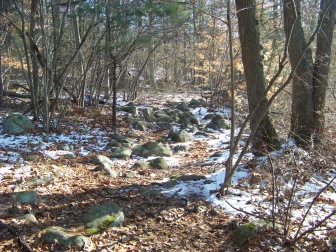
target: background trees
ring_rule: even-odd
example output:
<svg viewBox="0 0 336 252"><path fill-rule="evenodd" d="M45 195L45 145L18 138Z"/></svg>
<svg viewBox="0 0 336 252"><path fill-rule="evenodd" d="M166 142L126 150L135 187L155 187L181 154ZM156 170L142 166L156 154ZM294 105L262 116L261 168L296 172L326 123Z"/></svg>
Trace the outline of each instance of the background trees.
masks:
<svg viewBox="0 0 336 252"><path fill-rule="evenodd" d="M119 0L61 1L37 1L15 0L12 4L2 3L0 12L3 21L2 36L12 34L12 44L2 38L2 70L3 88L14 83L16 89L20 86L25 96L30 95L32 113L36 120L41 120L46 131L57 129L58 122L72 102L85 109L87 105L95 105L112 97L113 125L116 126L116 102L118 89L124 91L124 99L135 100L141 91L157 92L199 89L212 106L223 106L229 98L228 93L230 79L229 62L228 30L226 18L226 1L193 1L187 4L146 0L123 1ZM250 121L250 128L257 128L252 144L255 153L267 151L278 145L278 141L270 117L275 111L275 129L279 121L287 122L287 114L291 114L290 133L298 140L309 141L313 134L317 140L323 136L325 101L329 68L332 57L332 38L335 19L335 5L333 1L321 0L319 5L314 1L280 1L276 0L262 1L236 1L237 10L232 10L234 69L237 89L243 87L235 98L237 103L245 99L245 83L247 92L249 112L253 114ZM269 107L268 100L284 82L293 69L293 90L283 87L287 93L279 93L285 99L279 99L277 103ZM23 98L22 94L5 92L1 94ZM291 104L291 110L283 111L284 101ZM315 30L317 35L316 43L309 39ZM283 125L278 129L281 135L287 126ZM287 40L290 65L287 63ZM257 118L265 114L259 125ZM292 96L291 103L288 97L289 92ZM315 18L319 8L319 19Z"/></svg>

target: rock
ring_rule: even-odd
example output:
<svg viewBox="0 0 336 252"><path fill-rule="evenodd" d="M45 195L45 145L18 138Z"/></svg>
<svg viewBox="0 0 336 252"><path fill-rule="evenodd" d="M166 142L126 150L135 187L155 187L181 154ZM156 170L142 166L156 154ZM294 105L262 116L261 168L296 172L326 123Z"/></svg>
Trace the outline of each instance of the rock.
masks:
<svg viewBox="0 0 336 252"><path fill-rule="evenodd" d="M143 157L156 156L164 156L169 157L173 155L173 154L169 147L165 146L161 143L154 141L150 142L148 142L143 145L139 145L133 148L133 154L139 156Z"/></svg>
<svg viewBox="0 0 336 252"><path fill-rule="evenodd" d="M136 130L142 131L146 131L146 124L148 124L144 121L140 120L136 120L132 122L132 127Z"/></svg>
<svg viewBox="0 0 336 252"><path fill-rule="evenodd" d="M97 155L92 158L92 162L95 164L99 164L98 165L93 171L100 171L105 170L109 176L113 178L118 176L119 174L118 172L112 169L113 163L113 161L107 157L103 155Z"/></svg>
<svg viewBox="0 0 336 252"><path fill-rule="evenodd" d="M85 236L79 235L70 235L65 232L63 228L55 226L53 226L41 232L43 233L41 237L42 241L46 243L53 244L56 242L63 248L75 247L78 249L85 250L89 249L92 245L92 242L90 238Z"/></svg>
<svg viewBox="0 0 336 252"><path fill-rule="evenodd" d="M247 245L249 240L257 236L258 234L257 227L255 224L251 223L245 223L247 224L240 225L232 234L232 238L234 242L237 246L241 248Z"/></svg>
<svg viewBox="0 0 336 252"><path fill-rule="evenodd" d="M218 151L214 153L211 155L211 158L217 158L222 156L224 154L222 152Z"/></svg>
<svg viewBox="0 0 336 252"><path fill-rule="evenodd" d="M216 114L206 114L203 118L203 120L211 120L216 117Z"/></svg>
<svg viewBox="0 0 336 252"><path fill-rule="evenodd" d="M124 178L134 178L137 176L132 172L125 172L123 175Z"/></svg>
<svg viewBox="0 0 336 252"><path fill-rule="evenodd" d="M110 148L121 147L127 148L131 147L131 143L126 143L122 141L112 140L111 142L107 143L106 147L104 148L107 150L112 149Z"/></svg>
<svg viewBox="0 0 336 252"><path fill-rule="evenodd" d="M104 171L102 170L106 171L107 175L112 178L118 177L119 176L119 172L113 169L112 169L110 165L105 163L103 163L99 165L92 171Z"/></svg>
<svg viewBox="0 0 336 252"><path fill-rule="evenodd" d="M188 107L196 108L197 107L202 107L206 105L206 103L203 99L195 100L197 99L193 99L189 102Z"/></svg>
<svg viewBox="0 0 336 252"><path fill-rule="evenodd" d="M191 141L193 140L193 136L184 130L179 130L181 131L173 132L175 131L170 131L168 135L168 138L171 138L172 141L177 142L186 142Z"/></svg>
<svg viewBox="0 0 336 252"><path fill-rule="evenodd" d="M95 156L91 159L91 161L92 163L100 165L98 164L106 164L111 166L113 165L113 161L107 157L103 155L97 155Z"/></svg>
<svg viewBox="0 0 336 252"><path fill-rule="evenodd" d="M66 144L62 146L61 149L61 150L68 151L73 151L74 149L74 147L70 145Z"/></svg>
<svg viewBox="0 0 336 252"><path fill-rule="evenodd" d="M122 143L131 144L133 141L131 139L121 135L117 133L115 133L110 136L112 140L118 141L118 142Z"/></svg>
<svg viewBox="0 0 336 252"><path fill-rule="evenodd" d="M145 120L151 122L155 121L156 118L155 117L153 113L153 109L151 108L146 108L142 109L142 111L143 115L145 119Z"/></svg>
<svg viewBox="0 0 336 252"><path fill-rule="evenodd" d="M158 122L168 122L170 123L174 121L174 118L170 117L170 116L163 112L161 113L159 112L154 114Z"/></svg>
<svg viewBox="0 0 336 252"><path fill-rule="evenodd" d="M122 225L124 221L124 213L122 209L116 204L111 202L105 204L91 207L85 214L82 218L82 221L88 233L93 234L112 227L117 227Z"/></svg>
<svg viewBox="0 0 336 252"><path fill-rule="evenodd" d="M138 111L137 107L136 106L128 105L127 106L121 107L120 110L131 114L134 116L137 116L139 114Z"/></svg>
<svg viewBox="0 0 336 252"><path fill-rule="evenodd" d="M148 168L149 164L150 163L142 160L138 160L140 161L135 162L132 168L137 169L144 170Z"/></svg>
<svg viewBox="0 0 336 252"><path fill-rule="evenodd" d="M201 131L197 131L195 134L196 136L209 137L210 137L208 133Z"/></svg>
<svg viewBox="0 0 336 252"><path fill-rule="evenodd" d="M111 154L110 157L112 158L123 159L125 160L130 158L132 153L132 150L131 149L123 148L115 148L117 149L113 149Z"/></svg>
<svg viewBox="0 0 336 252"><path fill-rule="evenodd" d="M183 112L189 112L190 111L187 104L184 102L180 103L176 106L176 110L177 109Z"/></svg>
<svg viewBox="0 0 336 252"><path fill-rule="evenodd" d="M37 221L36 217L32 214L27 214L20 216L18 219L23 221L28 224L29 223L37 223Z"/></svg>
<svg viewBox="0 0 336 252"><path fill-rule="evenodd" d="M199 125L199 120L189 111L190 112L186 112L180 115L179 114L179 118L178 123L181 124L182 129L183 128L187 128L191 126L192 125Z"/></svg>
<svg viewBox="0 0 336 252"><path fill-rule="evenodd" d="M62 156L64 156L65 157L74 159L77 158L76 154L72 153L68 153Z"/></svg>
<svg viewBox="0 0 336 252"><path fill-rule="evenodd" d="M141 195L146 196L152 197L156 197L160 195L160 191L154 188L150 188L145 190L141 193Z"/></svg>
<svg viewBox="0 0 336 252"><path fill-rule="evenodd" d="M206 125L206 128L209 128L215 130L225 129L227 130L231 128L231 127L230 123L226 120L225 120L223 116L219 115L216 115L211 121L210 123Z"/></svg>
<svg viewBox="0 0 336 252"><path fill-rule="evenodd" d="M154 167L152 168L161 169L168 169L169 166L168 165L165 159L163 158L156 158L151 160L150 161L150 166Z"/></svg>
<svg viewBox="0 0 336 252"><path fill-rule="evenodd" d="M37 191L36 191L30 190L32 191L24 191L18 192L16 193L16 197L17 201L21 204L35 204L37 199L38 194Z"/></svg>
<svg viewBox="0 0 336 252"><path fill-rule="evenodd" d="M181 145L177 145L176 147L175 145L173 149L174 153L180 152L182 152L186 151L187 147L186 149L186 146Z"/></svg>
<svg viewBox="0 0 336 252"><path fill-rule="evenodd" d="M171 123L169 122L162 121L158 121L157 124L160 128L166 129L170 129L171 127Z"/></svg>
<svg viewBox="0 0 336 252"><path fill-rule="evenodd" d="M9 134L18 135L25 133L35 128L34 125L31 120L28 119L25 115L17 114L13 114L8 116L3 120L2 124L4 131L5 131Z"/></svg>
<svg viewBox="0 0 336 252"><path fill-rule="evenodd" d="M179 177L175 180L182 181L194 181L206 179L206 177L202 175L183 175Z"/></svg>

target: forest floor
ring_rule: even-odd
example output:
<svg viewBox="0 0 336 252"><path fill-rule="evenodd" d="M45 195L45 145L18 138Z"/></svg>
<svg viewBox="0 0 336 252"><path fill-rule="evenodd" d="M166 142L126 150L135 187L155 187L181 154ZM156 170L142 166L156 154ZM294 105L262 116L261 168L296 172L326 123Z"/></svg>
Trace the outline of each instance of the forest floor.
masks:
<svg viewBox="0 0 336 252"><path fill-rule="evenodd" d="M33 251L62 251L56 242L50 245L42 242L40 238L42 230L51 226L60 226L66 228L67 232L87 235L80 219L89 207L112 201L124 209L125 220L122 226L110 228L90 237L93 243L90 250L97 251L336 251L336 218L335 214L336 200L335 166L336 134L333 128L325 148L319 152L300 149L290 140L283 142L281 150L256 159L250 152L245 155L233 178L233 186L229 190L227 195L219 196L218 191L225 175L225 161L228 156L230 130L210 131L207 137L194 137L193 141L185 143L186 151L179 152L166 159L170 169L159 170L150 168L144 171L135 170L131 167L140 157L133 157L127 160L113 160L115 169L120 174L115 178L104 177L101 172L92 172L95 167L90 160L96 154L109 155L111 151L105 148L113 131L111 125L111 107L107 103L99 108L73 109L67 114L58 132L46 134L39 128L34 132L21 136L8 135L0 128L0 220L15 229ZM118 133L133 139L137 145L152 140L160 141L167 138L169 130L148 126L147 131L137 131L137 135L130 135L129 130L130 126L125 113L118 113ZM275 228L268 224L243 247L239 247L233 242L232 233L240 225L256 219L267 219L269 223L277 223ZM164 108L166 100L182 101L184 96L144 96L136 101L136 106L147 107L152 106ZM20 251L16 236L0 225L0 251ZM38 191L39 199L35 205L16 205L15 192L33 190ZM189 108L202 124L207 123L202 118L211 111L207 107ZM168 183L182 175L205 175L206 179L194 181L181 181L174 183ZM17 218L24 213L33 213L37 219L37 223L27 223ZM64 155L68 153L60 148L65 145L72 145L75 158ZM1 111L0 123L13 109ZM220 109L212 112L228 115L230 109ZM245 142L243 138L235 155L235 160ZM154 189L156 193L149 195L142 192ZM301 239L295 239L305 231L309 231ZM171 148L175 143L167 141ZM65 251L77 251L74 247ZM130 172L135 176L124 176ZM198 97L188 95L189 99ZM329 219L323 222L329 214Z"/></svg>

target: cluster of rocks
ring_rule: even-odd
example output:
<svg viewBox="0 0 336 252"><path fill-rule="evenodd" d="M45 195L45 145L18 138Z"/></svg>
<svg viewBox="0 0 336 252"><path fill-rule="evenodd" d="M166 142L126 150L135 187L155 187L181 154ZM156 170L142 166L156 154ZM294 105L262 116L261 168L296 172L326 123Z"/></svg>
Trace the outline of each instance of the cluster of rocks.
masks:
<svg viewBox="0 0 336 252"><path fill-rule="evenodd" d="M89 208L81 218L81 223L85 229L86 235L78 234L73 234L73 232L68 231L64 228L59 226L51 226L41 231L41 238L43 242L53 244L57 242L60 247L65 248L76 247L74 248L87 250L92 246L92 242L90 236L94 234L99 233L112 227L117 227L123 224L125 217L123 209L113 202L109 202L104 204L94 206ZM16 205L24 205L22 204L30 205L31 209L40 201L40 198L37 191L32 190L30 191L23 191L15 193ZM27 224L31 223L38 224L38 221L33 213L20 215L17 218Z"/></svg>
<svg viewBox="0 0 336 252"><path fill-rule="evenodd" d="M181 102L172 102L168 101L164 110L156 107L139 109L134 103L130 103L118 109L127 113L127 119L130 124L133 135L138 131L145 131L152 127L159 127L165 129L171 129L165 138L172 143L176 143L172 150L166 142L158 141L148 141L142 144L136 145L133 139L119 134L115 134L111 135L111 140L106 146L106 151L110 153L108 156L100 155L96 155L92 158L91 162L96 165L93 171L105 171L106 175L113 178L119 176L119 172L114 167L114 163L111 159L122 159L127 160L136 156L137 160L132 167L133 170L145 170L150 168L157 169L168 169L168 164L164 157L171 157L175 153L187 150L185 145L181 144L186 142L193 141L195 135L207 136L207 131L229 129L231 124L223 116L216 114L208 114L204 119L207 123L205 126L201 124L198 118L191 112L190 108L195 108L205 106L205 101L193 99L189 103ZM76 247L80 249L88 249L92 243L89 236L98 233L111 227L123 225L125 216L123 210L113 202L109 202L105 204L94 206L88 209L81 219L82 225L85 227L86 235L69 233L65 228L57 226L52 226L42 231L41 239L46 243L54 243L56 240L63 248ZM34 129L34 124L26 116L14 114L4 119L2 124L5 131L9 134L17 135L27 133ZM19 192L15 194L18 204L28 204L33 206L40 200L37 191L29 191ZM179 176L173 180L177 181L200 180L206 180L206 177L195 175ZM18 217L27 222L37 223L37 220L33 214L28 214ZM61 147L65 151L74 151L73 146L65 145ZM153 190L143 192L147 195L156 195L160 192ZM173 130L172 126L178 124L180 130ZM125 173L124 177L131 177L132 174ZM155 157L151 159L147 158Z"/></svg>

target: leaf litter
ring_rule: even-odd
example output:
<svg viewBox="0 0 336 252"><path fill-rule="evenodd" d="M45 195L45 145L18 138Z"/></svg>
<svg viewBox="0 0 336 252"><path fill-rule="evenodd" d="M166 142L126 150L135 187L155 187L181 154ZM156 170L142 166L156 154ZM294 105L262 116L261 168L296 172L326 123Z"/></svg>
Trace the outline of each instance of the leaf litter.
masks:
<svg viewBox="0 0 336 252"><path fill-rule="evenodd" d="M165 158L169 166L168 170L148 169L144 171L131 169L136 160L148 160L140 157L124 160L113 159L113 167L120 175L115 178L109 178L100 173L91 172L95 166L89 161L94 154L110 154L106 147L113 131L110 127L111 110L107 105L96 110L84 111L75 111L69 114L62 126L61 133L46 134L38 132L21 136L6 135L0 126L0 161L1 205L0 217L5 223L11 224L23 234L28 244L36 251L43 251L57 249L57 243L48 247L39 241L40 230L52 225L62 226L73 232L86 234L79 220L88 207L113 200L124 209L127 219L122 227L116 227L90 237L94 244L94 251L232 251L238 248L231 241L230 235L237 226L261 215L265 218L272 216L272 204L277 196L278 209L279 221L285 219L285 210L290 217L290 237L294 236L297 228L315 196L335 175L335 167L326 167L323 159L318 159L311 154L299 148L291 141L284 143L280 152L270 153L270 157L283 162L276 162L278 194L272 192L273 179L267 157L255 158L248 152L232 178L233 185L226 196L220 197L217 192L224 180L225 172L225 162L229 154L230 130L209 131L207 136L194 136L193 142L183 143L187 150L177 153L172 157ZM316 199L303 224L301 232L314 226L335 210L336 186L334 182ZM305 248L327 249L329 243L335 241L336 218L333 216L307 238ZM251 251L276 251L285 249L285 241L279 230L275 232L265 229L263 235L251 241L249 247ZM168 135L168 130L150 130L146 132L138 131L136 136L129 134L129 123L125 118L128 113L120 113L118 117L118 133L132 138L136 145L148 141L161 140ZM17 206L13 198L13 192L36 189L40 198L35 206ZM17 250L18 246L9 233L1 233L1 251ZM22 224L18 221L16 212L34 212L39 224ZM151 102L160 108L164 108L162 101L174 98L167 95L156 99L144 96L145 103L137 102L144 107L151 106ZM202 118L210 112L206 107L189 109L204 125L208 122ZM206 179L194 180L177 180L181 175L204 175ZM226 116L230 115L230 109L223 109L215 112ZM129 178L122 175L129 171L135 175ZM234 162L239 154L239 148L234 156ZM174 97L178 101L182 101L184 97ZM178 144L170 142L171 148ZM289 209L286 203L292 201ZM240 147L245 145L242 139ZM315 160L320 160L318 165Z"/></svg>

